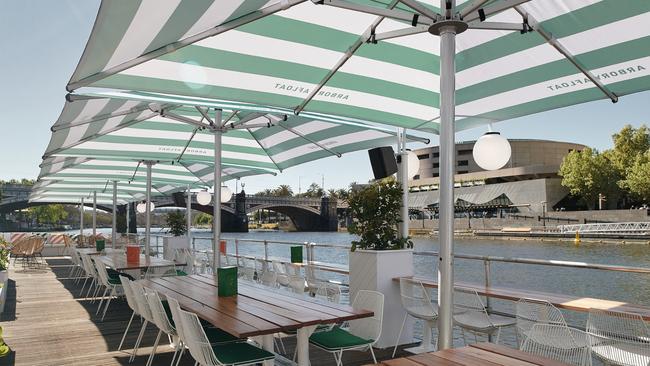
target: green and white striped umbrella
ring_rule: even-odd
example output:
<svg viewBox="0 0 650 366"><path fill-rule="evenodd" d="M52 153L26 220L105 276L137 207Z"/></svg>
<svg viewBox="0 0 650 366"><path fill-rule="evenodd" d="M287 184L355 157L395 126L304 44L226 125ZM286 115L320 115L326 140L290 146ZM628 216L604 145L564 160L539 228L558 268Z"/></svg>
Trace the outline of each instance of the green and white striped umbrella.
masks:
<svg viewBox="0 0 650 366"><path fill-rule="evenodd" d="M272 107L287 114L296 113L311 118L327 115L438 131L440 56L438 38L427 33L428 27L436 21L439 1L343 0L308 1L300 0L163 1L141 0L128 2L102 1L95 25L81 60L68 85L68 91L88 86L157 92ZM459 2L457 9L470 29L458 35L456 42L456 130L593 100L620 96L650 89L650 0L474 0Z"/></svg>
<svg viewBox="0 0 650 366"><path fill-rule="evenodd" d="M209 181L210 168L214 157L214 137L206 118L214 117L214 103L196 99L179 99L164 95L137 93L112 93L108 96L83 97L79 100L67 101L61 116L52 128L53 134L44 157L54 157L111 159L113 163L106 167L107 179L118 176L121 180L132 174L134 170L119 167L123 165L131 167L133 161L154 161L165 165L163 169L175 171L168 176L171 183L189 183L170 175L183 174L188 170L202 181ZM387 129L339 119L318 120L263 110L225 109L223 117L225 121L222 143L222 163L225 179L280 171L295 165L322 158L394 143L395 133ZM44 167L41 176L53 175L53 170ZM66 176L73 177L83 173L76 169L73 173L68 172ZM97 162L92 162L81 166L95 166ZM89 168L95 175L96 168ZM126 160L118 165L117 160Z"/></svg>

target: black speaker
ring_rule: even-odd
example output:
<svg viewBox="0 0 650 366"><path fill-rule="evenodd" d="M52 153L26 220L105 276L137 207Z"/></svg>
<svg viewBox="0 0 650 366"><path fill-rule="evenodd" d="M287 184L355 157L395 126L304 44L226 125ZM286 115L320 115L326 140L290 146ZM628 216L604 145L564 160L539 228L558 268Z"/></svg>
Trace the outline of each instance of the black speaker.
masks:
<svg viewBox="0 0 650 366"><path fill-rule="evenodd" d="M395 154L391 145L386 147L381 147L368 150L368 152L373 172L375 179L379 179L387 177L397 172L397 163L395 158Z"/></svg>

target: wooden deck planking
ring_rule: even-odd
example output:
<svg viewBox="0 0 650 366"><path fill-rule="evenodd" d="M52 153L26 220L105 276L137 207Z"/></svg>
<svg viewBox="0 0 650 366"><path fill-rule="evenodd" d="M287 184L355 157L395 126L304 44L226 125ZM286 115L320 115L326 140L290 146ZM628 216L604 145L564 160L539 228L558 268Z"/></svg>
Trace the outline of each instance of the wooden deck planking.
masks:
<svg viewBox="0 0 650 366"><path fill-rule="evenodd" d="M113 300L104 321L100 321L95 315L98 303L80 296L81 283L75 285L68 277L71 263L68 259L54 257L45 258L46 264L40 269L22 269L20 265L10 268L10 281L5 311L0 317L4 340L13 350L12 354L0 359L0 366L11 365L49 366L66 365L95 365L99 366L128 365L145 365L157 332L156 326L150 325L142 342L143 346L132 364L127 363L141 323L135 319L122 351L117 350L122 334L132 312L124 300ZM312 366L335 366L334 357L311 346L310 353ZM369 352L345 352L344 365L353 366L372 363ZM167 345L164 337L155 359L154 365L169 365L173 352ZM393 349L375 350L378 360L386 360L390 358ZM286 337L284 341L289 356L293 354L295 337ZM193 366L194 362L187 352L180 364ZM405 356L404 352L398 352L398 356Z"/></svg>

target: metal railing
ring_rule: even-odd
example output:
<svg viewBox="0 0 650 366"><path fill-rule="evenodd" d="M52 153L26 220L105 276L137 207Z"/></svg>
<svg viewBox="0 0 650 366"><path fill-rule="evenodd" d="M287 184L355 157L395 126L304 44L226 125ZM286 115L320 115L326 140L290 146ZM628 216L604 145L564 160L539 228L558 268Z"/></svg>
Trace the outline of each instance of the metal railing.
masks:
<svg viewBox="0 0 650 366"><path fill-rule="evenodd" d="M564 225L559 225L558 228L562 233L572 233L576 232L585 233L615 233L638 234L647 235L650 231L650 222L623 222L621 223L596 223L586 224Z"/></svg>

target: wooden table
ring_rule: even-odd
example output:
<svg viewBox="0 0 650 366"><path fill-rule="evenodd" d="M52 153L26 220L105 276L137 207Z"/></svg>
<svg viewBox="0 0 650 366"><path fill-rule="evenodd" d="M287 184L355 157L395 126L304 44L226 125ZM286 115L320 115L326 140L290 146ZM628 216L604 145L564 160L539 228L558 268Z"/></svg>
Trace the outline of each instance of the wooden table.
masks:
<svg viewBox="0 0 650 366"><path fill-rule="evenodd" d="M564 363L491 343L478 343L465 347L421 354L397 359L383 361L376 365L387 366L495 366L499 365L508 366L533 366L537 365L552 366L569 366Z"/></svg>
<svg viewBox="0 0 650 366"><path fill-rule="evenodd" d="M165 295L177 299L182 308L195 313L215 326L239 338L261 336L264 348L273 352L273 333L293 330L297 331L298 342L297 347L299 365L309 365L308 340L318 324L329 324L373 316L373 312L364 310L358 311L349 306L331 303L261 286L245 281L238 281L238 295L230 297L217 297L217 284L211 275L192 275L187 276L164 277L141 281L142 285Z"/></svg>
<svg viewBox="0 0 650 366"><path fill-rule="evenodd" d="M96 248L92 247L94 248L75 248L76 251L81 254L90 255L100 255L101 253L101 252L96 250Z"/></svg>
<svg viewBox="0 0 650 366"><path fill-rule="evenodd" d="M630 313L640 315L645 321L650 321L650 307L647 306L617 301L593 298L543 292L510 288L479 285L470 283L456 281L454 287L460 289L475 290L479 295L507 300L516 301L522 298L544 300L549 302L559 308L576 311L587 312L591 309L607 310ZM433 288L437 288L438 284L436 280L417 277L408 277L416 281L420 281L426 287ZM399 278L395 278L394 281L399 281Z"/></svg>
<svg viewBox="0 0 650 366"><path fill-rule="evenodd" d="M163 267L182 266L186 264L182 263L176 263L173 261L145 255L140 255L140 259L138 263L132 262L127 262L126 258L126 254L122 253L123 254L115 254L100 256L94 259L101 261L107 266L115 270L120 271L137 270L146 269L150 267Z"/></svg>

